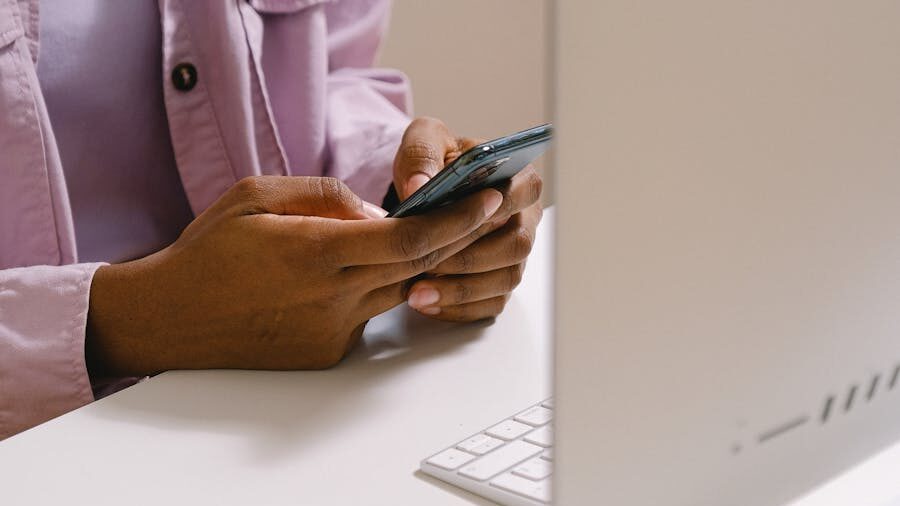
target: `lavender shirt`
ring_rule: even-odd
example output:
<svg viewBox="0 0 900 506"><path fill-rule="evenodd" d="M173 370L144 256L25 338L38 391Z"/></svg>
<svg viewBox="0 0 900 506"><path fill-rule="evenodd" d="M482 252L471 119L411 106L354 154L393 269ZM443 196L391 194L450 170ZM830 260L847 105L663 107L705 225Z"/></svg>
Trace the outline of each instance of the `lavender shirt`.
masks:
<svg viewBox="0 0 900 506"><path fill-rule="evenodd" d="M41 22L37 0L0 0L0 349L0 439L94 400L84 361L84 337L91 278L102 261L116 261L149 253L172 240L191 216L200 213L241 177L264 174L336 176L367 200L379 201L391 181L391 162L408 119L410 87L398 71L371 68L389 12L388 0L242 0L231 2L167 0L128 2L128 12L116 2L56 0L45 0L40 7L47 10L66 4L65 17L51 13ZM173 68L187 62L198 72L195 85L188 90L172 79ZM40 27L43 32L47 60L38 64Z"/></svg>
<svg viewBox="0 0 900 506"><path fill-rule="evenodd" d="M72 210L79 262L121 262L145 256L172 243L193 217L180 180L169 135L162 85L159 78L162 45L158 6L154 0L111 2L104 0L41 0L41 52L37 72L57 141Z"/></svg>

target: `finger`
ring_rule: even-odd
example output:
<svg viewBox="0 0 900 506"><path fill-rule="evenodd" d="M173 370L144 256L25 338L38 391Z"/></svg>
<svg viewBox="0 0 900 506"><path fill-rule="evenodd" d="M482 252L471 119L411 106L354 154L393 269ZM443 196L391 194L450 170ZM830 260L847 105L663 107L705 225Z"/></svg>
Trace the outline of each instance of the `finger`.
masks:
<svg viewBox="0 0 900 506"><path fill-rule="evenodd" d="M509 293L520 283L524 272L525 264L521 263L504 268L483 273L464 275L445 276L417 281L412 285L407 299L410 306L417 310L427 309L435 306L439 307L464 304L489 299Z"/></svg>
<svg viewBox="0 0 900 506"><path fill-rule="evenodd" d="M372 318L406 302L408 292L411 281L405 280L390 285L378 288L368 293L364 298L361 304L361 311L366 318Z"/></svg>
<svg viewBox="0 0 900 506"><path fill-rule="evenodd" d="M435 319L447 321L466 322L476 321L484 319L496 317L502 312L509 299L509 294L466 304L442 307L431 307L418 311L422 314Z"/></svg>
<svg viewBox="0 0 900 506"><path fill-rule="evenodd" d="M484 224L477 229L469 233L462 239L422 257L409 261L390 264L368 265L344 269L344 273L350 276L350 279L364 287L378 287L402 281L407 281L429 271L445 260L458 253L472 244L489 232L489 224Z"/></svg>
<svg viewBox="0 0 900 506"><path fill-rule="evenodd" d="M491 216L502 203L502 195L496 190L486 189L472 195L451 206L445 206L427 214L404 218L389 218L378 220L335 222L332 238L336 256L344 267L405 262L416 260L431 254L474 231Z"/></svg>
<svg viewBox="0 0 900 506"><path fill-rule="evenodd" d="M395 187L401 200L405 199L442 169L446 152L456 149L456 143L454 137L444 123L434 118L416 118L409 126L404 133L393 166Z"/></svg>
<svg viewBox="0 0 900 506"><path fill-rule="evenodd" d="M434 118L417 118L410 125L405 132L394 161L394 181L398 196L403 201L422 186L452 160L459 156L463 151L477 144L476 140L455 138L444 123Z"/></svg>
<svg viewBox="0 0 900 506"><path fill-rule="evenodd" d="M543 187L543 180L532 165L528 166L518 173L505 185L499 188L504 197L504 202L500 209L492 216L491 221L501 223L517 213L539 202Z"/></svg>
<svg viewBox="0 0 900 506"><path fill-rule="evenodd" d="M238 215L263 214L314 216L352 220L357 220L380 216L371 204L367 209L363 200L354 193L342 182L334 178L316 177L260 176L241 179L229 191L226 200Z"/></svg>
<svg viewBox="0 0 900 506"><path fill-rule="evenodd" d="M526 259L530 253L535 240L536 229L542 215L541 207L537 204L512 216L505 225L443 261L427 272L431 274L468 274L491 271L520 263Z"/></svg>

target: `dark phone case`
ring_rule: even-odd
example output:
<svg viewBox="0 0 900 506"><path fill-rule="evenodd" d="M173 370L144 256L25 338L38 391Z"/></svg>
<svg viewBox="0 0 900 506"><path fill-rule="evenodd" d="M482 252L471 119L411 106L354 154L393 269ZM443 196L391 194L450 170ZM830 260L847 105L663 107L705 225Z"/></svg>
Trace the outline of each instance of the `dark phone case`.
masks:
<svg viewBox="0 0 900 506"><path fill-rule="evenodd" d="M505 137L481 144L467 151L448 165L426 184L399 205L389 217L401 217L424 213L452 202L484 188L501 186L545 151L551 138L552 132L551 124L536 127Z"/></svg>

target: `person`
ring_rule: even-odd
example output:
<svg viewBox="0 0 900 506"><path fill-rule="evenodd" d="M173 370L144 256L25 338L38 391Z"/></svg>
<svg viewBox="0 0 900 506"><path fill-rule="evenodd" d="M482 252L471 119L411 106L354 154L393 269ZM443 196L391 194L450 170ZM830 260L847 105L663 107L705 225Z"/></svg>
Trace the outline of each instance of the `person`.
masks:
<svg viewBox="0 0 900 506"><path fill-rule="evenodd" d="M520 279L541 216L539 176L529 167L500 190L483 190L455 204L421 216L391 219L379 205L388 194L403 200L476 140L454 135L439 119L410 119L409 84L402 72L372 67L389 12L388 0L242 0L235 2L56 0L12 0L0 3L0 395L0 439L88 403L139 378L172 369L235 368L260 369L316 369L334 366L352 348L370 318L404 302L428 318L464 322L497 316Z"/></svg>

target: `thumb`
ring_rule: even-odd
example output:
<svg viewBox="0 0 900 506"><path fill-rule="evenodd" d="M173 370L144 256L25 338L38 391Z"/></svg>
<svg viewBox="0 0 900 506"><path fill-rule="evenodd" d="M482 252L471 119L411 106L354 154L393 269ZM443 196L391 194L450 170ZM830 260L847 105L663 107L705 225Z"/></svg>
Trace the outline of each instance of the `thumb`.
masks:
<svg viewBox="0 0 900 506"><path fill-rule="evenodd" d="M410 125L404 134L394 162L394 184L400 201L404 200L426 183L443 168L446 156L458 150L456 140L443 122L432 118L417 118Z"/></svg>
<svg viewBox="0 0 900 506"><path fill-rule="evenodd" d="M243 214L269 214L320 217L351 220L383 217L387 213L374 205L364 201L340 180L328 177L259 176L242 179L233 189Z"/></svg>

